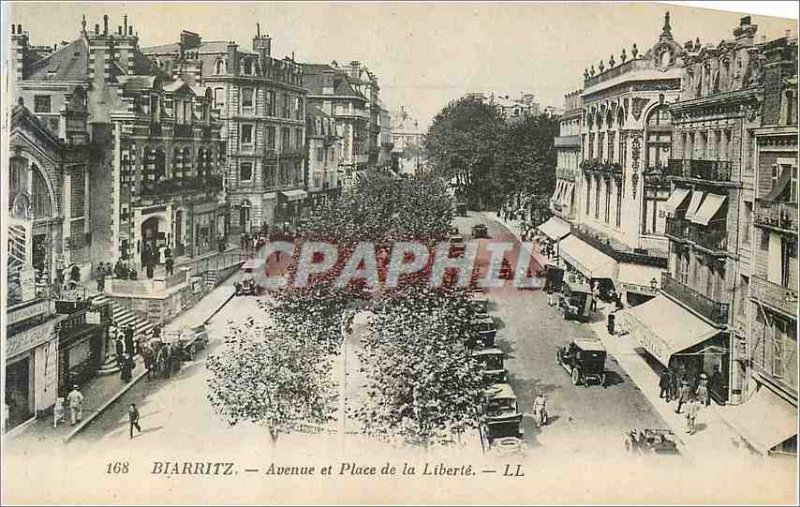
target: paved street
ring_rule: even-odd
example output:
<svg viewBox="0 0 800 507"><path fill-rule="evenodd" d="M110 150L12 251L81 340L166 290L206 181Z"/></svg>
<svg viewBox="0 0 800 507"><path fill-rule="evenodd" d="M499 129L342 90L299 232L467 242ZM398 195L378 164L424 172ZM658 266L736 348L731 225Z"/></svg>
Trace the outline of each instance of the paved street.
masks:
<svg viewBox="0 0 800 507"><path fill-rule="evenodd" d="M568 374L556 361L556 347L565 345L574 338L594 338L594 334L588 325L571 321L564 321L555 307L548 307L544 291L503 288L490 291L490 312L498 324L497 344L507 353L506 368L524 414L523 425L527 445L531 448L542 447L560 452L604 455L622 449L623 433L626 429L667 426L639 390L610 355L607 361L609 387L605 388L594 385L590 387L574 387ZM457 218L456 222L465 239L469 239L472 225L481 222L488 226L489 239L480 241L507 241L515 243L514 260L520 245L512 233L500 224L471 212L467 218ZM537 390L541 390L546 396L551 423L542 429L537 429L532 420L532 404Z"/></svg>

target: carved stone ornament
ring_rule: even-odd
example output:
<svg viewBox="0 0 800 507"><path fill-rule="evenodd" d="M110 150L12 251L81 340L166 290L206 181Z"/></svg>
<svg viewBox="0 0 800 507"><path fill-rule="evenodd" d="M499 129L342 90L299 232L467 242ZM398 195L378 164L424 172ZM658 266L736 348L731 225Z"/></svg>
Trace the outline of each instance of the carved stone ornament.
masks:
<svg viewBox="0 0 800 507"><path fill-rule="evenodd" d="M650 99L646 98L637 98L632 98L632 113L636 121L638 121L645 106L649 103Z"/></svg>
<svg viewBox="0 0 800 507"><path fill-rule="evenodd" d="M636 199L638 186L639 176L638 172L634 171L631 175L632 191L632 195L634 200Z"/></svg>
<svg viewBox="0 0 800 507"><path fill-rule="evenodd" d="M641 141L640 139L641 135L638 131L632 134L632 144L631 148L632 166L635 172L638 168L639 160L641 152Z"/></svg>

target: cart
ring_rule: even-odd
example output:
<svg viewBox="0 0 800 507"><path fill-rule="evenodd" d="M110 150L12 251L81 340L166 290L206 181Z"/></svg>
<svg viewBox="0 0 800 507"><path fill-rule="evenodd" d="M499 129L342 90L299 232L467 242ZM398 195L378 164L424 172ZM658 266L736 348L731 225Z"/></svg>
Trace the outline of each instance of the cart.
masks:
<svg viewBox="0 0 800 507"><path fill-rule="evenodd" d="M162 340L165 345L172 346L177 344L182 356L178 358L182 361L192 361L196 358L197 351L205 349L207 346L209 338L204 323L199 326L167 329L162 332Z"/></svg>

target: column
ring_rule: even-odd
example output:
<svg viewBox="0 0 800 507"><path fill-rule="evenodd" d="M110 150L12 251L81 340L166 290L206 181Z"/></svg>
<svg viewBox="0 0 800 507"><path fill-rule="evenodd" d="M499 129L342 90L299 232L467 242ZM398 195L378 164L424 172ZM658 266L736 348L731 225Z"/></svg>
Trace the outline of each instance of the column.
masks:
<svg viewBox="0 0 800 507"><path fill-rule="evenodd" d="M66 241L71 235L70 227L71 225L71 180L72 176L69 171L64 171L62 191L62 208L61 210L63 219L62 224L62 239L64 246L62 249L64 261L64 266L68 266L71 262L71 247L66 247Z"/></svg>

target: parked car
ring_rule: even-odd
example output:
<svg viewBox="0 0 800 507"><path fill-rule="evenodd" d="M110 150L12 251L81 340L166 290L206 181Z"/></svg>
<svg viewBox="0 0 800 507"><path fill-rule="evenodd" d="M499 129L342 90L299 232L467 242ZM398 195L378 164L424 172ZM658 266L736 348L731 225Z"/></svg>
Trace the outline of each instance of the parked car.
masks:
<svg viewBox="0 0 800 507"><path fill-rule="evenodd" d="M592 297L590 286L582 284L568 282L563 284L562 288L563 294L559 301L559 308L565 320L572 319L585 322L589 320Z"/></svg>
<svg viewBox="0 0 800 507"><path fill-rule="evenodd" d="M595 340L579 339L571 342L566 346L557 348L556 357L557 361L570 375L574 385L583 384L588 387L590 381L594 381L605 387L606 383L605 363L606 351L601 342Z"/></svg>
<svg viewBox="0 0 800 507"><path fill-rule="evenodd" d="M474 297L471 301L472 306L474 310L476 318L485 318L489 317L488 310L488 298L484 297Z"/></svg>
<svg viewBox="0 0 800 507"><path fill-rule="evenodd" d="M480 223L472 226L472 234L473 238L488 238L488 230L486 224Z"/></svg>
<svg viewBox="0 0 800 507"><path fill-rule="evenodd" d="M504 352L500 349L491 347L489 348L483 348L473 351L471 355L479 364L483 370L483 374L486 379L493 383L497 383L506 382L506 371L504 367Z"/></svg>
<svg viewBox="0 0 800 507"><path fill-rule="evenodd" d="M169 327L163 330L160 337L161 341L167 344L178 343L183 354L182 360L194 360L197 351L206 348L209 340L208 334L204 324L192 327L183 327L177 328L173 327Z"/></svg>
<svg viewBox="0 0 800 507"><path fill-rule="evenodd" d="M676 437L672 431L668 429L653 429L649 428L641 430L633 429L626 432L624 439L624 444L626 451L640 453L669 454L679 454Z"/></svg>
<svg viewBox="0 0 800 507"><path fill-rule="evenodd" d="M466 245L465 245L463 237L459 234L450 235L449 240L451 247L451 254L458 256L464 255Z"/></svg>
<svg viewBox="0 0 800 507"><path fill-rule="evenodd" d="M508 450L518 450L521 445L524 431L520 426L522 419L522 414L518 407L517 398L511 386L507 382L493 385L485 391L485 400L482 410L484 416L480 428L481 441L485 452L498 447Z"/></svg>
<svg viewBox="0 0 800 507"><path fill-rule="evenodd" d="M487 315L488 316L471 320L471 324L474 330L478 333L480 344L484 347L492 347L494 346L497 328L493 318Z"/></svg>

